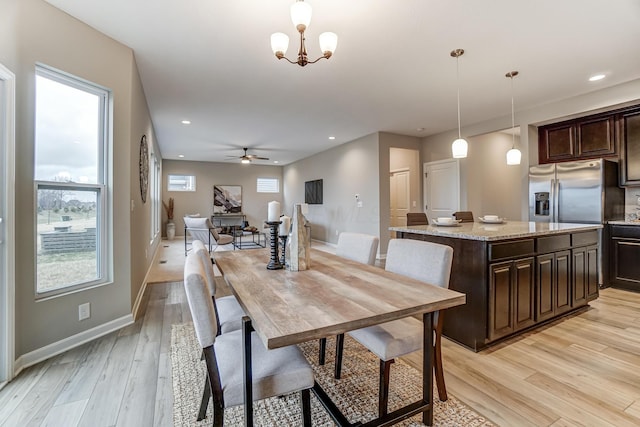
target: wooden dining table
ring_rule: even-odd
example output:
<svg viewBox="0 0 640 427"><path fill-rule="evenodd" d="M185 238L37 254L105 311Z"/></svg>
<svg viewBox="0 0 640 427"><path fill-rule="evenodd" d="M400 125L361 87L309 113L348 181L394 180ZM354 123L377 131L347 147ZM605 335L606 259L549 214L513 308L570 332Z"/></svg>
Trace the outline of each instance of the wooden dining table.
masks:
<svg viewBox="0 0 640 427"><path fill-rule="evenodd" d="M270 270L266 268L270 258L268 249L257 250L217 252L215 258L218 268L247 315L243 329L246 337L243 364L245 371L245 420L249 426L252 422L251 365L251 341L247 336L254 330L268 349L298 344L343 333L357 329L411 316L421 316L423 323L423 395L421 399L372 421L351 423L340 411L317 382L312 389L338 426L352 426L356 425L371 426L391 425L423 412L423 424L433 425L433 332L433 313L465 303L464 294L409 278L380 268L359 263L316 249L311 249L311 268L303 271Z"/></svg>

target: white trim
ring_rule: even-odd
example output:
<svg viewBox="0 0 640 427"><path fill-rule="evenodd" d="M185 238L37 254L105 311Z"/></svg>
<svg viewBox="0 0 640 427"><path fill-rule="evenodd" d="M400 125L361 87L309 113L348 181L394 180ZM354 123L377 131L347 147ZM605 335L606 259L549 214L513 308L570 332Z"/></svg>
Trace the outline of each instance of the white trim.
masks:
<svg viewBox="0 0 640 427"><path fill-rule="evenodd" d="M130 313L124 316L82 332L20 356L16 361L15 366L16 371L14 375L18 375L23 369L62 353L76 347L120 329L134 323L133 317Z"/></svg>
<svg viewBox="0 0 640 427"><path fill-rule="evenodd" d="M160 253L159 248L163 241L159 240L158 244L155 245L155 251L143 281L143 283L137 295L136 299L132 308L132 313L134 321L139 318L138 310L140 310L144 295L146 291L147 286L148 282L148 278L154 266L159 253Z"/></svg>
<svg viewBox="0 0 640 427"><path fill-rule="evenodd" d="M0 285L0 292L5 293L0 300L5 300L5 306L0 305L0 314L0 324L5 325L0 333L0 351L5 352L0 357L1 364L0 369L0 382L9 381L13 378L15 353L15 85L15 75L0 63L0 80L4 82L4 99L0 100L4 104L5 116L5 128L4 133L0 138L4 140L5 174L2 180L5 184L4 193L5 201L4 231L6 268L3 276L4 288Z"/></svg>

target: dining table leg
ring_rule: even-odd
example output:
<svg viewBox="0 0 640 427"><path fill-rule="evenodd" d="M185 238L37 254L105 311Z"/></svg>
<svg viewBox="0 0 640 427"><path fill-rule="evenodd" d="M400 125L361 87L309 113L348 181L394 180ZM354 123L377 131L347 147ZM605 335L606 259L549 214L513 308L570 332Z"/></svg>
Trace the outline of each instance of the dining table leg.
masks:
<svg viewBox="0 0 640 427"><path fill-rule="evenodd" d="M433 425L433 312L423 313L423 397L423 401L429 405L428 409L424 412L422 422L429 427Z"/></svg>

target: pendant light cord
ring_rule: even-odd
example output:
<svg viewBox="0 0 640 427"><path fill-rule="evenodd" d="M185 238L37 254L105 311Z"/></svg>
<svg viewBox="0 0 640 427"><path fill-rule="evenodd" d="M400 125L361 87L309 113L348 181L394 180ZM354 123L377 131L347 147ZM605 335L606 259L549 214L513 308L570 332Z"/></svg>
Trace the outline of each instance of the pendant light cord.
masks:
<svg viewBox="0 0 640 427"><path fill-rule="evenodd" d="M515 128L514 109L514 105L513 84L513 74L510 78L511 82L511 99L512 119L512 149L516 148L515 147Z"/></svg>
<svg viewBox="0 0 640 427"><path fill-rule="evenodd" d="M461 139L461 131L460 110L460 97L459 76L459 54L456 58L456 64L457 86L457 107L458 125L458 129L459 133L458 138Z"/></svg>

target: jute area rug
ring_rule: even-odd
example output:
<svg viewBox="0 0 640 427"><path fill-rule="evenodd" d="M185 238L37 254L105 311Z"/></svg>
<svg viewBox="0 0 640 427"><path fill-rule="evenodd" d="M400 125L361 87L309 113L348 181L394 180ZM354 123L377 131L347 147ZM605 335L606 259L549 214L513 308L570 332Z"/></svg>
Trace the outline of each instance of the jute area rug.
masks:
<svg viewBox="0 0 640 427"><path fill-rule="evenodd" d="M377 416L378 377L379 363L377 357L347 335L345 339L342 379L334 380L333 375L335 340L327 339L327 363L323 366L317 365L318 341L299 345L313 366L316 380L351 422L371 420ZM201 350L196 339L192 323L172 325L171 348L172 373L174 402L173 415L175 426L199 426L212 425L212 404L208 406L207 418L197 423L196 417L200 402L206 373L205 362L200 360ZM259 401L254 404L254 425L259 426L302 426L299 393ZM390 412L421 397L421 373L398 359L391 369L389 406ZM434 388L434 426L495 426L458 400L450 392L446 402L439 401ZM312 426L331 426L335 424L312 392ZM225 409L224 426L243 426L243 406ZM416 416L397 425L404 426L422 426L421 416ZM241 357L238 353L239 370Z"/></svg>

